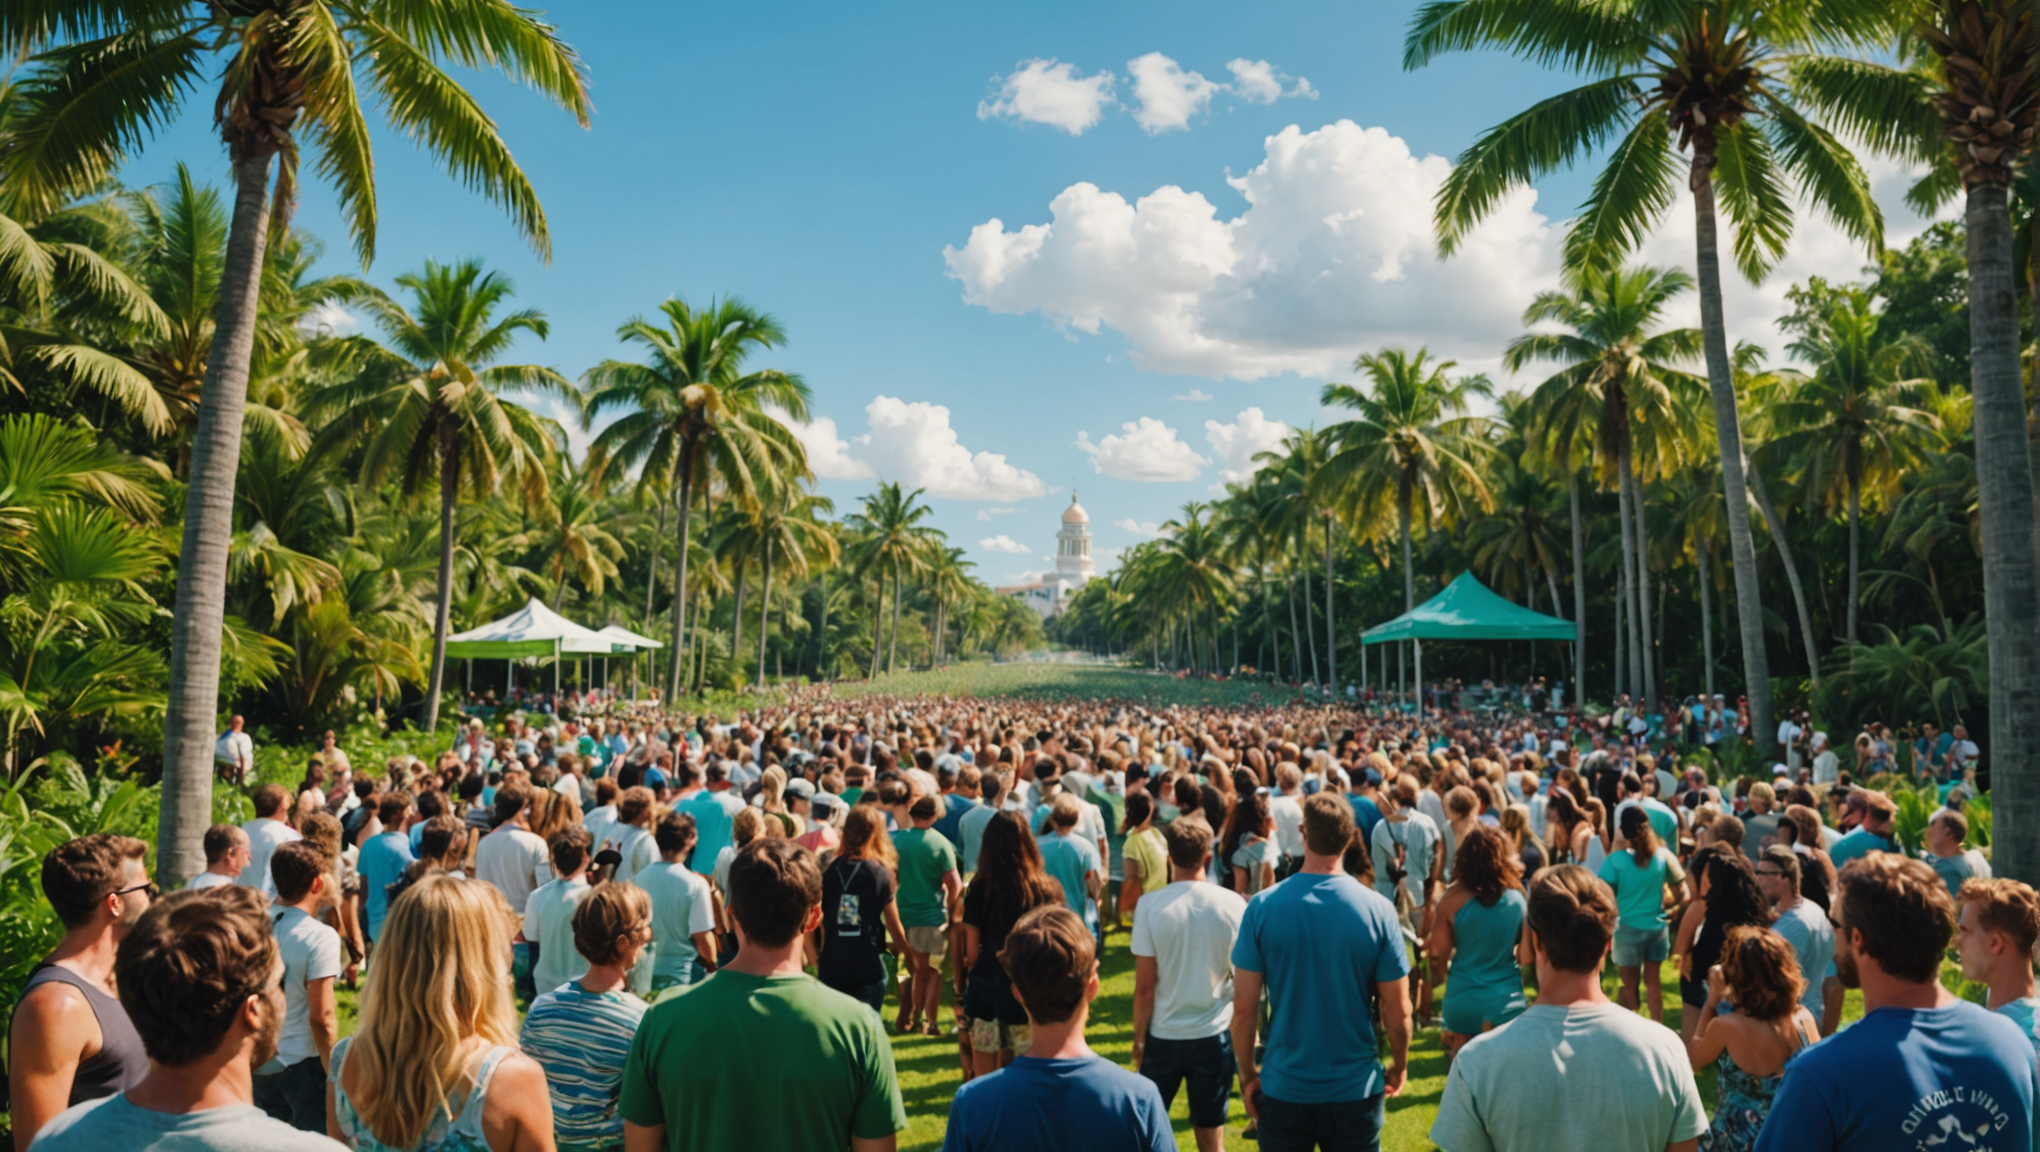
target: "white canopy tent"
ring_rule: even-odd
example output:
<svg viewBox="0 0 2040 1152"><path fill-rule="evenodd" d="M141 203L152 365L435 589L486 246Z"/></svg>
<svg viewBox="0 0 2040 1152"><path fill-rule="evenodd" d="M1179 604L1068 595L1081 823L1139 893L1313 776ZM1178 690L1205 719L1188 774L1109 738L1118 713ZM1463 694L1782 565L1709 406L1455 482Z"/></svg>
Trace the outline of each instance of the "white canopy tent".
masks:
<svg viewBox="0 0 2040 1152"><path fill-rule="evenodd" d="M617 625L612 624L598 630L598 635L608 638L614 644L625 646L619 649L620 653L634 654L638 652L660 649L666 646L661 642L636 633ZM633 661L630 678L634 700L638 689L638 671ZM601 668L603 684L606 688L610 685L607 660L605 659Z"/></svg>
<svg viewBox="0 0 2040 1152"><path fill-rule="evenodd" d="M578 625L554 612L536 598L531 598L522 609L498 620L448 637L446 654L449 658L486 659L553 658L556 694L558 690L558 662L635 651L635 646Z"/></svg>

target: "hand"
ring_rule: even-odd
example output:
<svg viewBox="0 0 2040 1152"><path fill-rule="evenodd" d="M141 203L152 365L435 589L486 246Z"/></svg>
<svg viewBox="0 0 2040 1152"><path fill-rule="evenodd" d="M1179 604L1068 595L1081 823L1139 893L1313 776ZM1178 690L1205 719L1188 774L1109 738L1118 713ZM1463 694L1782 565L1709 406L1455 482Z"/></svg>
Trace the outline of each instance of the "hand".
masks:
<svg viewBox="0 0 2040 1152"><path fill-rule="evenodd" d="M1258 1122L1258 1087L1260 1078L1257 1074L1243 1073L1241 1077L1241 1098L1249 1119Z"/></svg>
<svg viewBox="0 0 2040 1152"><path fill-rule="evenodd" d="M1136 1040L1132 1047L1132 1063L1134 1068L1137 1072L1143 1062L1145 1047L1145 1040Z"/></svg>
<svg viewBox="0 0 2040 1152"><path fill-rule="evenodd" d="M1707 978L1709 998L1717 1000L1724 998L1728 990L1728 984L1721 965L1717 964L1710 967Z"/></svg>
<svg viewBox="0 0 2040 1152"><path fill-rule="evenodd" d="M1385 1095L1392 1098L1400 1095L1406 1085L1407 1068L1405 1062L1397 1061L1384 1071Z"/></svg>

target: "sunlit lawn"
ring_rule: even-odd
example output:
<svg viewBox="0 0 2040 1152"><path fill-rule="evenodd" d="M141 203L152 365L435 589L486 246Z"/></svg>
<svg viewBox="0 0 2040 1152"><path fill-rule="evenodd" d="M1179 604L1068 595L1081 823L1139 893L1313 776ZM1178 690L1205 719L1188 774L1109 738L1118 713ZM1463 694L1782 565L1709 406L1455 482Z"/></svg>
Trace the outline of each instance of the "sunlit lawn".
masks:
<svg viewBox="0 0 2040 1152"><path fill-rule="evenodd" d="M900 673L864 682L836 684L832 695L849 701L868 694L896 695L1004 696L1041 701L1110 698L1142 702L1155 706L1271 706L1288 702L1294 694L1282 686L1255 682L1187 679L1131 668L1098 666L1018 663L966 663L945 669Z"/></svg>

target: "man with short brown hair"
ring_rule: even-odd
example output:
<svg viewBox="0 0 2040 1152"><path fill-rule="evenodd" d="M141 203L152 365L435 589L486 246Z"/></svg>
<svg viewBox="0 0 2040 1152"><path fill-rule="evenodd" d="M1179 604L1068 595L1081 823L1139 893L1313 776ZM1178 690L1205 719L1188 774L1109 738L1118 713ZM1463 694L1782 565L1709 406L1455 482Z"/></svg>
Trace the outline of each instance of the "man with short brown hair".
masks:
<svg viewBox="0 0 2040 1152"><path fill-rule="evenodd" d="M218 885L236 883L242 870L247 866L251 858L250 843L247 834L236 825L220 823L209 827L203 837L202 845L207 861L207 868L195 876L184 886L189 889L201 889Z"/></svg>
<svg viewBox="0 0 2040 1152"><path fill-rule="evenodd" d="M286 1008L280 984L284 968L260 894L238 884L172 894L143 914L121 940L115 964L121 1000L147 1053L147 1074L120 1093L70 1108L43 1128L33 1143L37 1152L342 1152L346 1147L318 1133L300 1131L267 1116L252 1104L252 1071L274 1055Z"/></svg>
<svg viewBox="0 0 2040 1152"><path fill-rule="evenodd" d="M259 889L267 895L275 893L268 874L269 857L278 846L301 838L301 834L284 820L286 806L290 803L291 794L282 786L271 781L258 787L251 798L256 817L241 825L249 840L250 856L237 881L243 886Z"/></svg>
<svg viewBox="0 0 2040 1152"><path fill-rule="evenodd" d="M338 884L323 853L307 840L279 846L270 863L277 894L271 917L279 954L284 967L283 987L285 1006L274 1058L257 1068L253 1085L255 1102L264 1112L303 1131L326 1132L326 1073L338 1035L337 1004L334 982L343 970L344 958L340 934L317 918L323 907L331 902Z"/></svg>
<svg viewBox="0 0 2040 1152"><path fill-rule="evenodd" d="M669 990L646 1015L635 1036L624 1069L620 1101L626 1152L713 1152L751 1148L812 1152L890 1152L906 1119L894 1071L892 1052L877 1015L865 1004L819 983L803 971L803 940L820 924L821 874L813 853L784 838L761 837L743 847L728 870L729 908L740 946L736 958L697 985ZM704 1038L713 1038L715 1060L702 1059Z"/></svg>
<svg viewBox="0 0 2040 1152"><path fill-rule="evenodd" d="M1166 1108L1173 1105L1178 1089L1187 1084L1189 1113L1199 1152L1221 1152L1231 1083L1236 1067L1229 1031L1234 1011L1231 955L1247 905L1244 898L1207 880L1214 837L1202 817L1188 816L1172 821L1162 832L1170 868L1169 883L1139 901L1130 943L1135 962L1133 1063L1138 1071L1156 1084Z"/></svg>
<svg viewBox="0 0 2040 1152"><path fill-rule="evenodd" d="M1579 865L1565 864L1541 870L1534 880L1526 911L1527 957L1519 946L1519 959L1534 962L1540 995L1531 1007L1511 1022L1468 1041L1452 1064L1429 1138L1447 1152L1542 1152L1546 1149L1591 1149L1597 1152L1690 1152L1709 1122L1683 1043L1675 1032L1609 1001L1599 982L1619 918L1615 895L1607 884Z"/></svg>
<svg viewBox="0 0 2040 1152"><path fill-rule="evenodd" d="M1048 904L1024 914L1010 933L998 958L1011 977L1014 994L1028 1011L1032 1045L998 1073L972 1080L957 1091L950 1110L943 1152L1027 1152L1048 1148L1085 1152L1092 1149L1137 1152L1173 1152L1175 1143L1166 1108L1154 1084L1093 1053L1083 1038L1088 1009L1099 990L1094 938L1088 926L1067 908Z"/></svg>
<svg viewBox="0 0 2040 1152"><path fill-rule="evenodd" d="M139 1082L148 1070L140 1038L118 999L113 974L118 943L150 906L152 887L144 870L146 845L138 839L102 833L70 841L49 852L42 864L40 885L67 931L57 946L32 972L13 1012L9 1044L9 1089L15 1149L24 1152L41 1127L68 1107L110 1096Z"/></svg>
<svg viewBox="0 0 2040 1152"><path fill-rule="evenodd" d="M2040 1000L2036 1000L2032 955L2036 940L2040 940L2040 893L2022 882L2002 878L1967 880L1956 897L1959 908L1957 947L1964 978L1987 985L1986 1008L2011 1018L2040 1049Z"/></svg>
<svg viewBox="0 0 2040 1152"><path fill-rule="evenodd" d="M1862 989L1865 1014L1856 1024L1801 1052L1789 1064L1757 1144L1758 1152L1810 1152L1891 1147L1898 1132L1911 1137L1906 1144L1961 1135L1967 1147L1982 1142L1998 1148L2031 1148L2036 1081L2040 1074L2032 1042L2012 1020L1954 996L1938 980L1942 958L1957 923L1956 909L1943 881L1927 863L1879 851L1854 861L1840 873L1833 908L1837 926L1835 964L1843 986Z"/></svg>

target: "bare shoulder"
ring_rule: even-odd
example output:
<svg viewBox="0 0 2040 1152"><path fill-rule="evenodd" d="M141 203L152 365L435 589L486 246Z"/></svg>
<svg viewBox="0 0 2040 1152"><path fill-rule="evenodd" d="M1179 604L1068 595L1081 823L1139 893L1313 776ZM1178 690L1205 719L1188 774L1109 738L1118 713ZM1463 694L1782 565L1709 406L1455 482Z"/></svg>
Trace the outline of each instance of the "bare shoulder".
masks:
<svg viewBox="0 0 2040 1152"><path fill-rule="evenodd" d="M101 1043L100 1026L91 1004L77 988L65 983L53 981L36 986L22 997L14 1013L10 1027L10 1049L16 1066L28 1066L48 1062L54 1067L62 1066L82 1054L90 1055Z"/></svg>
<svg viewBox="0 0 2040 1152"><path fill-rule="evenodd" d="M543 1068L534 1060L520 1051L511 1051L498 1066L490 1083L490 1097L492 1101L501 1099L505 1104L515 1104L530 1098L529 1093L536 1091L543 1098L547 1084Z"/></svg>

